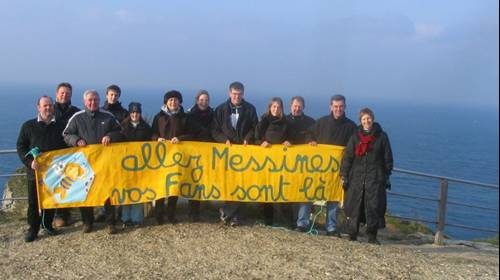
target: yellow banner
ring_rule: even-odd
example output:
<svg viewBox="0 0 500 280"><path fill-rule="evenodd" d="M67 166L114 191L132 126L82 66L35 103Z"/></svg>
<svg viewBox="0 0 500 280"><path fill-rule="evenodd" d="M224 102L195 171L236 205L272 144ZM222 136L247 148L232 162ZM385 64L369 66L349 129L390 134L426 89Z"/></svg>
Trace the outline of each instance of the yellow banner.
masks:
<svg viewBox="0 0 500 280"><path fill-rule="evenodd" d="M343 147L326 145L311 146L307 145L300 145L289 147L274 145L270 148L237 145L229 146L222 144L186 141L178 144L172 144L165 142L138 142L116 143L108 146L92 145L82 148L71 148L44 153L38 158L39 168L37 172L39 206L43 208L77 207L84 206L102 206L109 197L113 205L147 202L170 196L180 196L188 199L251 202L304 202L321 200L334 201L342 201L344 193L340 183L339 172Z"/></svg>

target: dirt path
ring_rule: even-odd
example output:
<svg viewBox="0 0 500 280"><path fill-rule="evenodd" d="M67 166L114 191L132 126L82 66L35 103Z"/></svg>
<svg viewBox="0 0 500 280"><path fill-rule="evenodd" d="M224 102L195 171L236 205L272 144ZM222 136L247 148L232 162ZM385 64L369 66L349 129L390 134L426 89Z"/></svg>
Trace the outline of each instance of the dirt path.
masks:
<svg viewBox="0 0 500 280"><path fill-rule="evenodd" d="M84 279L107 278L114 279L147 278L192 279L499 279L499 261L498 250L481 250L459 245L440 247L429 245L411 245L382 240L383 246L375 246L360 242L350 242L345 238L341 239L323 236L311 236L291 231L255 225L229 228L216 223L182 223L175 225L155 226L151 220L142 228L121 231L118 235L109 236L100 224L94 232L83 235L79 223L65 229L62 235L48 238L43 232L39 239L29 244L23 242L23 230L27 228L19 221L0 224L0 279L7 279Z"/></svg>

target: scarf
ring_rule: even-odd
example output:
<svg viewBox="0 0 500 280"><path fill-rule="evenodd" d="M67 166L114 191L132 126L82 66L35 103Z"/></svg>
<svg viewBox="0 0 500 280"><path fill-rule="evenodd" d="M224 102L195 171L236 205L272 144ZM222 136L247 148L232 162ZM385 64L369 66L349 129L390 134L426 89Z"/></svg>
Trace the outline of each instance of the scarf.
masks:
<svg viewBox="0 0 500 280"><path fill-rule="evenodd" d="M355 155L359 157L360 157L364 156L367 152L371 151L372 147L371 146L372 143L376 138L374 134L364 135L362 132L358 131L357 134L360 140L360 143L356 146L355 151Z"/></svg>

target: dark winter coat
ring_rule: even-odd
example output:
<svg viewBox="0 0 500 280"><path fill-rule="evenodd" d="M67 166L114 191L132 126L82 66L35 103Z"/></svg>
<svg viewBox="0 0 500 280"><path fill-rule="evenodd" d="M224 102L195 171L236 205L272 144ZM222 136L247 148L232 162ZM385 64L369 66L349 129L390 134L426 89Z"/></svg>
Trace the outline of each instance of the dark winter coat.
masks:
<svg viewBox="0 0 500 280"><path fill-rule="evenodd" d="M110 104L106 101L102 109L109 112L113 114L118 121L120 123L124 121L129 115L129 112L124 108L122 106L120 102L117 102L113 104Z"/></svg>
<svg viewBox="0 0 500 280"><path fill-rule="evenodd" d="M239 108L238 109L239 117L235 130L231 123L232 103L231 105L230 99L216 108L214 118L212 124L212 136L217 143L225 143L228 139L231 143L238 144L243 144L244 140L250 143L253 142L255 126L258 124L258 119L255 107L251 104L243 100Z"/></svg>
<svg viewBox="0 0 500 280"><path fill-rule="evenodd" d="M65 142L70 146L77 146L77 142L81 139L85 140L88 145L93 144L100 144L103 137L108 136L111 138L111 142L118 142L122 140L121 127L117 120L110 112L104 111L100 111L92 112L88 110L82 110L73 115L70 119L66 127L63 132Z"/></svg>
<svg viewBox="0 0 500 280"><path fill-rule="evenodd" d="M338 119L335 119L332 114L330 114L319 119L313 126L311 130L311 134L309 137L308 142L315 141L319 144L326 144L342 146L346 146L350 138L355 132L357 127L355 123L351 120L344 116Z"/></svg>
<svg viewBox="0 0 500 280"><path fill-rule="evenodd" d="M312 126L315 124L315 120L308 116L303 114L297 117L290 114L286 118L290 133L288 137L288 141L295 145L309 143L306 141L312 137L310 135Z"/></svg>
<svg viewBox="0 0 500 280"><path fill-rule="evenodd" d="M35 118L24 123L20 131L17 141L16 147L19 158L26 167L27 169L27 175L29 180L34 180L35 176L34 172L31 168L31 164L34 158L31 155L25 156L32 148L38 147L42 153L45 152L65 148L67 147L63 139L62 132L64 129L64 123L56 121L46 124L44 122L40 122Z"/></svg>
<svg viewBox="0 0 500 280"><path fill-rule="evenodd" d="M63 125L66 125L71 117L76 113L80 111L80 109L74 106L69 102L64 104L56 102L54 106L54 112L56 120L57 121L59 121L63 123Z"/></svg>
<svg viewBox="0 0 500 280"><path fill-rule="evenodd" d="M214 114L213 108L209 107L205 110L200 110L196 104L189 110L188 116L191 117L192 121L196 123L199 130L196 134L196 140L204 142L214 142L211 133L211 124L213 120Z"/></svg>
<svg viewBox="0 0 500 280"><path fill-rule="evenodd" d="M270 115L265 114L261 117L261 121L257 125L255 129L255 144L260 144L266 141L272 144L280 144L289 139L290 130L289 129L286 118L277 118Z"/></svg>
<svg viewBox="0 0 500 280"><path fill-rule="evenodd" d="M134 127L130 119L131 118L127 118L122 122L121 126L122 128L122 134L124 135L125 141L130 141L128 142L137 141L151 141L152 139L152 129L150 125L141 118L141 119L139 123L136 127Z"/></svg>
<svg viewBox="0 0 500 280"><path fill-rule="evenodd" d="M175 137L182 141L187 141L195 139L195 131L197 131L197 124L193 122L191 118L185 113L181 106L179 113L173 115L169 115L162 110L154 117L152 125L153 134L152 136L152 140L156 140L159 138L163 138L169 140Z"/></svg>
<svg viewBox="0 0 500 280"><path fill-rule="evenodd" d="M376 229L385 227L385 214L387 202L386 195L386 188L389 177L393 168L393 158L390 143L387 135L376 122L371 132L376 137L367 153L360 157L355 155L356 146L361 142L357 134L352 136L345 149L340 171L342 178L346 178L348 187L345 195L344 204L344 208L345 214L348 220L348 227L351 234L357 232L357 225L366 221L368 231L375 231ZM362 131L361 126L358 131Z"/></svg>

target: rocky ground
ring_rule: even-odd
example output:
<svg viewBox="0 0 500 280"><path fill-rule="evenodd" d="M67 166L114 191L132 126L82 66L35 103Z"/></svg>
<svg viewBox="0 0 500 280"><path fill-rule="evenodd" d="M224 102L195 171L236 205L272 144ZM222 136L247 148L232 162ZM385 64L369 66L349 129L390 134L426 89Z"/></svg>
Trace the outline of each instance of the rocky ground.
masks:
<svg viewBox="0 0 500 280"><path fill-rule="evenodd" d="M34 243L23 242L25 223L22 219L4 219L0 224L0 279L93 279L97 278L116 279L142 278L199 279L499 279L499 261L498 248L457 242L443 247L433 246L420 236L396 236L390 228L382 233L380 246L367 244L362 236L361 242L349 242L345 236L341 239L322 235L314 236L296 232L277 227L273 228L255 224L255 220L249 220L241 227L231 228L218 223L213 212L200 223L181 222L187 217L180 216L181 223L174 225L169 224L157 226L152 219L147 220L143 227L121 230L117 235L108 235L103 224L96 224L96 229L91 234L83 234L79 222L65 228L62 235L51 237L42 232Z"/></svg>

